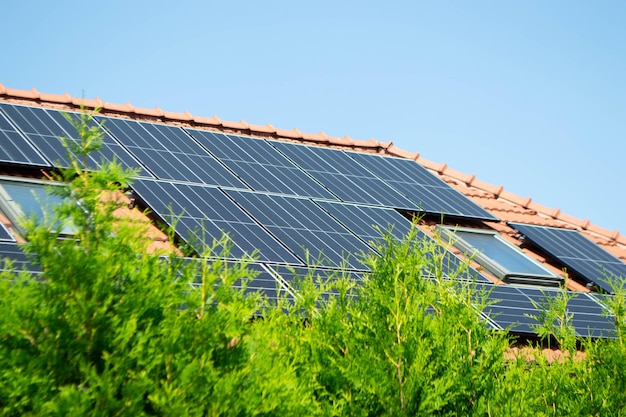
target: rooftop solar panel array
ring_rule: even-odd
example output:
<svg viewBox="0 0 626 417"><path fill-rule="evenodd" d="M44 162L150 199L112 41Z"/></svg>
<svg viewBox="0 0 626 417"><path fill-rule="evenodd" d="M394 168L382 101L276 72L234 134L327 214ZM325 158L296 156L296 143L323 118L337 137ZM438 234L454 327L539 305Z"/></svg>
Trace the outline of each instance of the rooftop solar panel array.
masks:
<svg viewBox="0 0 626 417"><path fill-rule="evenodd" d="M261 263L246 263L245 268L251 274L238 279L233 283L232 287L238 289L244 289L244 293L251 293L258 294L274 302L281 298L293 299L293 295L285 284L279 277L272 273ZM193 283L196 287L202 285L202 278L200 274L200 262L206 262L196 258L184 258L185 262L196 262L198 268L196 272L198 273ZM237 267L242 265L235 262L228 262L224 265L225 269ZM219 285L222 283L219 279L213 285Z"/></svg>
<svg viewBox="0 0 626 417"><path fill-rule="evenodd" d="M0 103L0 108L13 122L22 133L47 160L42 166L54 166L65 167L69 166L68 150L64 147L60 139L62 137L74 142L78 141L75 128L69 120L60 112L33 107L5 105ZM93 169L99 168L102 159L111 162L114 158L126 168L137 168L141 165L125 151L119 143L103 132L102 149L95 151L89 155L88 166ZM76 113L66 113L70 117L75 119L78 117Z"/></svg>
<svg viewBox="0 0 626 417"><path fill-rule="evenodd" d="M533 243L560 261L568 268L609 293L613 291L611 281L626 278L626 264L574 230L537 226L533 226L516 223L508 223Z"/></svg>
<svg viewBox="0 0 626 417"><path fill-rule="evenodd" d="M396 211L391 209L329 202L318 202L318 204L362 239L373 244L373 247L381 243L382 232L390 231L395 238L401 239L408 234L411 228L411 223ZM418 240L427 244L439 255L438 261L429 265L437 265L440 272L444 278L451 278L490 283L488 279L471 267L465 266L465 262L439 244L432 238L420 230L417 230ZM437 268L432 268L423 272L429 276L437 276ZM426 256L434 256L427 251Z"/></svg>
<svg viewBox="0 0 626 417"><path fill-rule="evenodd" d="M217 258L225 258L224 247L213 247L225 232L233 245L227 256L228 262L236 262L256 253L256 260L249 267L258 274L247 283L247 291L259 292L271 299L277 299L285 290L292 298L296 279L311 273L323 280L344 273L360 282L368 270L361 254L377 254L381 231L390 230L394 237L401 238L411 230L411 223L398 210L445 215L460 218L493 221L497 219L414 161L398 158L240 136L189 128L109 117L97 116L94 123L103 123L103 149L90 156L89 167L98 168L101 160L117 160L125 167L139 169L139 177L131 186L139 201L149 208L198 253ZM72 123L58 110L0 103L0 163L46 167L64 167L70 162L58 137L62 136L77 140ZM491 285L490 281L421 230L416 230L421 243L434 249L433 262L423 271L426 278L437 276L471 281L486 292L491 303L482 313L495 329L511 328L518 333L534 333L536 306L544 304L554 293L520 287ZM562 261L567 267L602 287L602 271L615 275L626 276L626 265L577 233L566 230L511 224L540 247ZM577 334L584 337L605 337L612 334L613 323L600 302L587 294L573 295L568 306ZM7 229L0 223L0 255L14 260L16 266L38 273L38 268L30 263ZM455 274L460 267L466 268L460 275ZM79 113L69 113L71 118L77 118Z"/></svg>
<svg viewBox="0 0 626 417"><path fill-rule="evenodd" d="M615 331L614 320L606 315L605 310L595 299L583 293L568 292L569 300L567 304L567 309L568 313L571 317L571 321L578 336L585 337L608 337ZM549 305L550 301L556 296L555 290L541 290L533 288L522 288L523 293L537 305L541 307Z"/></svg>
<svg viewBox="0 0 626 417"><path fill-rule="evenodd" d="M339 289L333 286L333 282L340 278L346 278L352 280L357 285L363 282L364 272L354 271L338 270L314 268L308 268L285 266L279 266L270 269L274 272L286 283L297 292L298 288L308 279L312 279L313 283L317 286L326 285L325 291L321 294L323 298L339 295ZM347 291L347 296L354 296L353 288Z"/></svg>

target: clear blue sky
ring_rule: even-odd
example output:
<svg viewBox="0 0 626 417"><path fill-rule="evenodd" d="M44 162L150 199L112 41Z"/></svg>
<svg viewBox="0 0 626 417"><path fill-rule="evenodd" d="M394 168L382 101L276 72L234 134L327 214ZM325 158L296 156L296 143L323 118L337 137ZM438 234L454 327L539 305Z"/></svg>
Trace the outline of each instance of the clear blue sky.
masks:
<svg viewBox="0 0 626 417"><path fill-rule="evenodd" d="M3 4L0 34L3 40L0 80L6 87L62 93L167 110L248 122L363 139L391 140L398 146L477 177L542 204L626 234L624 179L626 175L626 6L624 0L580 1L374 1L121 1L10 1Z"/></svg>

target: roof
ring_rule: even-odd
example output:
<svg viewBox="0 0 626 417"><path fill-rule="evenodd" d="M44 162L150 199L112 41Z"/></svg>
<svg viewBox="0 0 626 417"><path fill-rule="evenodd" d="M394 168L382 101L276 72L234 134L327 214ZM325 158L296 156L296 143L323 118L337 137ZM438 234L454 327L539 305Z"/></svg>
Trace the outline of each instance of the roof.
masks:
<svg viewBox="0 0 626 417"><path fill-rule="evenodd" d="M295 143L299 143L319 147L340 149L369 154L385 155L413 160L497 218L496 222L489 222L489 227L496 230L505 240L519 247L556 274L562 273L559 265L540 251L527 249L517 238L521 235L507 223L553 227L577 231L622 261L626 261L626 238L617 231L611 231L593 224L589 221L571 216L557 208L550 208L533 201L530 197L522 197L508 191L501 185L494 185L480 180L473 175L457 171L443 163L434 162L426 159L416 152L411 152L394 146L392 142L381 142L375 139L363 140L353 139L347 136L342 138L329 136L323 133L305 133L297 129L287 130L268 125L252 125L244 121L234 122L222 120L215 116L211 117L196 116L189 113L176 113L165 111L159 108L151 109L134 107L130 102L125 104L109 103L98 98L92 99L75 98L66 93L61 95L42 93L36 90L20 90L8 88L0 83L0 102L26 105L59 110L99 109L101 115L131 120L161 123L176 126ZM567 281L568 289L580 291L588 291L582 283ZM163 246L166 238L156 230L153 235L159 247ZM458 225L480 227L480 221L466 220ZM426 225L435 225L437 220L426 217L422 222ZM428 234L432 231L426 228Z"/></svg>
<svg viewBox="0 0 626 417"><path fill-rule="evenodd" d="M66 94L49 94L40 92L35 89L25 90L9 88L0 83L0 101L12 102L68 110L76 110L82 107L91 109L100 108L103 115L132 118L138 120L155 121L231 133L303 143L314 145L395 156L414 160L443 179L465 195L502 219L502 224L509 221L579 230L622 260L626 260L626 237L616 230L609 230L591 223L588 219L580 219L566 213L557 208L546 207L528 197L520 196L508 191L501 185L495 185L482 181L474 175L460 172L442 163L432 161L424 158L417 152L413 152L396 147L392 142L381 142L375 139L359 140L345 136L341 138L326 135L324 132L314 133L301 132L296 128L289 130L276 128L270 124L264 125L252 125L242 120L237 122L222 120L216 116L208 117L193 115L189 112L179 113L165 111L157 107L153 109L135 107L131 103L121 104L106 102L99 98L91 99L77 98Z"/></svg>

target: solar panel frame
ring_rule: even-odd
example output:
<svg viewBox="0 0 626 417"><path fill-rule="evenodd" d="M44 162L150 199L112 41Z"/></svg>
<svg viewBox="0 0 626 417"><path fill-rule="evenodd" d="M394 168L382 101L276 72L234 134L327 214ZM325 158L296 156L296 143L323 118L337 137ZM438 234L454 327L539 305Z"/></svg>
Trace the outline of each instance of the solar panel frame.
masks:
<svg viewBox="0 0 626 417"><path fill-rule="evenodd" d="M594 283L603 290L610 293L613 291L609 280L619 277L626 278L626 264L578 232L574 230L542 226L536 226L510 222L507 224L514 228L535 245L555 258L568 268L590 282Z"/></svg>

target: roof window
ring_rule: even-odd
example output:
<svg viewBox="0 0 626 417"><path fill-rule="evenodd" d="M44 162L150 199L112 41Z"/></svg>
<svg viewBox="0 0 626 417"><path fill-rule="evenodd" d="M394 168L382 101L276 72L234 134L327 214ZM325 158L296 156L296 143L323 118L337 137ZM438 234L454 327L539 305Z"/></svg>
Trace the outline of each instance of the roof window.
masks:
<svg viewBox="0 0 626 417"><path fill-rule="evenodd" d="M25 217L36 216L37 219L43 220L45 216L52 214L51 207L62 202L62 198L51 193L49 187L52 185L48 182L32 180L14 179L8 179L4 178L0 180L0 208L4 214L8 217L12 225L22 232L20 229L20 221ZM61 234L73 234L73 228L68 225L64 225L61 229Z"/></svg>
<svg viewBox="0 0 626 417"><path fill-rule="evenodd" d="M440 227L443 239L447 239L448 243L456 247L470 257L487 271L506 283L548 286L560 286L563 282L563 278L554 274L529 257L516 246L506 241L495 231L461 228Z"/></svg>

